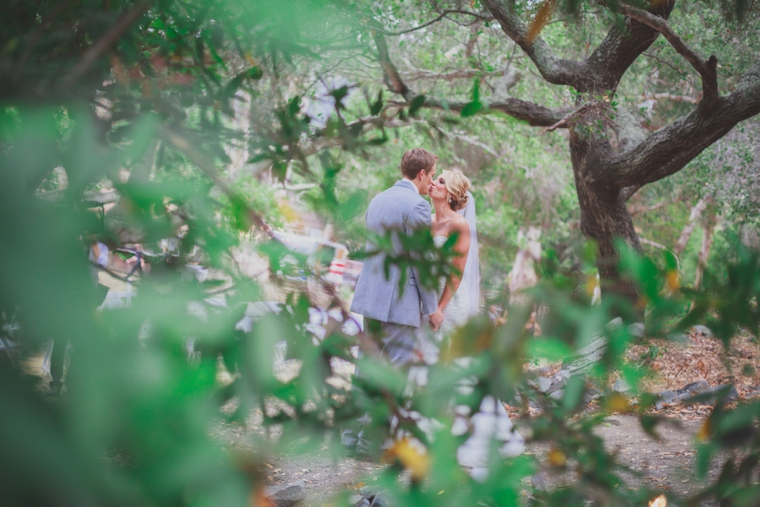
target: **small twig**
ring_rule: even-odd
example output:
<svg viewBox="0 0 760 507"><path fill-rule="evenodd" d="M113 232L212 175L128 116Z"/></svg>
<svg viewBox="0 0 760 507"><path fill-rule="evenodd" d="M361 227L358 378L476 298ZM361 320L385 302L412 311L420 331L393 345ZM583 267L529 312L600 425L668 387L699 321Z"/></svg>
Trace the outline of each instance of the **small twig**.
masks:
<svg viewBox="0 0 760 507"><path fill-rule="evenodd" d="M679 69L672 64L652 54L646 53L642 53L642 56L644 56L657 61L658 62L671 68L683 77L687 77L688 74Z"/></svg>
<svg viewBox="0 0 760 507"><path fill-rule="evenodd" d="M128 278L123 276L108 268L97 263L90 261L90 265L98 269L107 273L115 278L126 283L132 283Z"/></svg>
<svg viewBox="0 0 760 507"><path fill-rule="evenodd" d="M544 133L553 131L559 128L567 126L569 121L580 115L595 104L590 103L586 103L572 111L565 116L557 122L550 126L543 129Z"/></svg>
<svg viewBox="0 0 760 507"><path fill-rule="evenodd" d="M169 127L160 124L159 131L162 138L187 155L189 159L205 173L226 195L232 199L238 200L238 197L219 176L212 161L199 149L192 143L182 135ZM251 208L247 208L247 214L250 220L254 223L271 238L274 238L273 232L260 214Z"/></svg>
<svg viewBox="0 0 760 507"><path fill-rule="evenodd" d="M685 361L672 379L668 381L667 387L670 388L673 383L677 379L681 372L685 367L687 363Z"/></svg>
<svg viewBox="0 0 760 507"><path fill-rule="evenodd" d="M659 243L649 240L640 237L639 239L641 243L660 249L665 250L671 250L667 247Z"/></svg>
<svg viewBox="0 0 760 507"><path fill-rule="evenodd" d="M373 30L388 36L397 36L416 31L431 25L441 20L450 14L458 14L469 15L484 21L489 21L493 19L493 17L470 11L457 9L447 9L431 20L416 27L394 32L385 30L385 29L378 27L373 27Z"/></svg>
<svg viewBox="0 0 760 507"><path fill-rule="evenodd" d="M645 212L656 210L671 204L673 203L669 201L665 201L649 206L635 206L628 209L629 214L634 215Z"/></svg>

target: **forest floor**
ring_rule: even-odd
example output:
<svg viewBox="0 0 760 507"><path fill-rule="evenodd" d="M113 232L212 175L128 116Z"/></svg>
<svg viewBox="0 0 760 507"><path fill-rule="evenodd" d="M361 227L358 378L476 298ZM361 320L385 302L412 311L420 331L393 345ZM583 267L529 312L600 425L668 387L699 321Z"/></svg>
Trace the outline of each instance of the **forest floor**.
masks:
<svg viewBox="0 0 760 507"><path fill-rule="evenodd" d="M675 415L671 423L659 427L660 441L656 441L643 432L636 417L629 415L615 415L608 418L596 431L609 451L616 453L618 462L630 468L632 472L626 475L627 486L632 488L646 485L655 490L683 497L691 495L700 489L707 482L697 479L694 470L695 453L693 446L701 421L697 420L683 420ZM301 484L307 497L316 504L341 491L357 490L365 486L371 488L372 484L387 465L332 457L327 445L315 451L273 457L266 460L264 472L268 485ZM215 436L226 448L252 451L251 432L262 431L256 428L250 429L235 425L220 424L214 430ZM544 462L548 449L546 443L529 443L526 447L526 454L535 456L539 463ZM543 479L549 488L559 485L566 476L545 474ZM716 478L721 463L716 463L710 472L708 480Z"/></svg>
<svg viewBox="0 0 760 507"><path fill-rule="evenodd" d="M654 490L682 497L691 495L716 477L724 460L715 460L707 478L699 480L695 474L695 437L712 409L709 405L690 405L676 404L652 412L665 417L667 423L658 427L659 441L645 434L635 416L619 414L609 416L596 430L608 450L614 453L618 462L630 468L632 472L626 476L627 487L648 486ZM667 389L679 389L688 383L705 380L713 387L732 382L738 391L737 404L760 395L760 348L747 336L737 337L726 355L719 341L698 332L693 332L679 342L650 340L629 350L629 360L633 363L647 365L652 373L644 379L643 386L646 391L655 393ZM310 503L316 504L341 491L355 492L365 485L370 486L387 465L359 461L331 455L331 446L325 445L319 448L264 459L264 474L270 486L299 483ZM262 456L259 443L273 437L261 426L261 416L254 414L245 425L218 423L212 430L213 437L224 447L232 451L250 451ZM535 456L539 463L546 463L547 444L528 441L525 454ZM39 356L27 360L27 371L41 376ZM546 475L547 487L555 487L563 481L563 476ZM525 427L525 421L515 417L514 421L518 430ZM45 391L47 383L40 381L41 389ZM592 403L587 410L599 410Z"/></svg>
<svg viewBox="0 0 760 507"><path fill-rule="evenodd" d="M715 459L707 477L699 480L695 472L695 444L697 435L712 407L704 404L687 405L675 404L652 412L665 418L665 422L657 428L661 440L655 440L643 432L636 415L612 414L595 431L610 452L614 453L618 462L632 471L624 476L628 488L647 486L670 496L687 497L694 494L716 478L726 458ZM681 341L649 340L645 344L632 347L628 355L631 362L648 366L651 372L643 381L643 389L654 393L668 389L679 389L689 383L705 380L713 387L732 382L739 394L736 404L760 394L760 348L747 336L742 335L735 339L728 354L723 354L723 346L719 341L698 332L692 332ZM301 484L308 498L316 504L340 491L355 491L366 485L371 486L386 465L331 457L328 445L321 448L310 452L274 457L266 460L264 472L269 485ZM214 431L216 438L230 448L250 449L253 435L262 436L264 431L254 417L246 427L220 424ZM548 448L546 443L528 442L525 454L535 456L539 463L546 463ZM544 479L549 488L558 486L568 474L553 476L547 474ZM525 428L525 421L515 417L516 429ZM599 410L592 402L587 411Z"/></svg>

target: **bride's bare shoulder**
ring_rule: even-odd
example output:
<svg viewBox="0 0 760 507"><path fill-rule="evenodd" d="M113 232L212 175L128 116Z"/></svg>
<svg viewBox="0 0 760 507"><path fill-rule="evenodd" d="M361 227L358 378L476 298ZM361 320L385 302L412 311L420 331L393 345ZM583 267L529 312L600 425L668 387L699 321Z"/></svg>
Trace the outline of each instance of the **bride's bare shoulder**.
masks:
<svg viewBox="0 0 760 507"><path fill-rule="evenodd" d="M467 221L462 215L458 215L452 222L452 226L457 232L464 233L469 233L470 229L469 223Z"/></svg>

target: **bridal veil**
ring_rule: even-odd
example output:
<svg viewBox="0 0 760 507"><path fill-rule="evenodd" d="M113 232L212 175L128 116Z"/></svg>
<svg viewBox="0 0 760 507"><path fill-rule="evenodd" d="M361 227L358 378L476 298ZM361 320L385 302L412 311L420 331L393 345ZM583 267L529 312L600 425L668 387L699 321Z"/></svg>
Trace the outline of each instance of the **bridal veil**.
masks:
<svg viewBox="0 0 760 507"><path fill-rule="evenodd" d="M461 283L467 287L470 298L470 315L475 315L479 312L480 294L479 252L476 225L476 211L474 199L471 193L467 191L467 203L464 209L457 211L467 220L470 230L470 246Z"/></svg>

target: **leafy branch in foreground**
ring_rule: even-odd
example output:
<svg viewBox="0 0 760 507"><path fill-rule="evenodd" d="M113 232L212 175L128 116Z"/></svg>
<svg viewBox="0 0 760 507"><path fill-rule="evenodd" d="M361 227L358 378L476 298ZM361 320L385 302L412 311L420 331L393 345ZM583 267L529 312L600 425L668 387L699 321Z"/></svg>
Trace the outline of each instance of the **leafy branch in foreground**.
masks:
<svg viewBox="0 0 760 507"><path fill-rule="evenodd" d="M422 229L408 235L394 231L388 231L383 235L368 233L368 250L352 253L351 258L359 260L382 254L384 273L388 280L390 276L390 267L394 265L399 267L400 275L398 282L401 294L405 290L410 270L418 274L417 279L423 287L430 289L438 289L441 280L446 279L453 275L457 276L462 275L452 263L454 257L461 255L453 250L458 237L457 233L452 234L442 246L436 246L430 229Z"/></svg>

